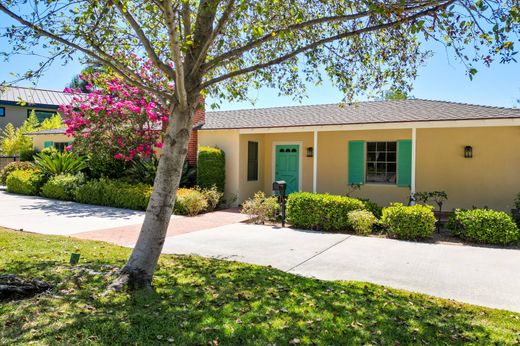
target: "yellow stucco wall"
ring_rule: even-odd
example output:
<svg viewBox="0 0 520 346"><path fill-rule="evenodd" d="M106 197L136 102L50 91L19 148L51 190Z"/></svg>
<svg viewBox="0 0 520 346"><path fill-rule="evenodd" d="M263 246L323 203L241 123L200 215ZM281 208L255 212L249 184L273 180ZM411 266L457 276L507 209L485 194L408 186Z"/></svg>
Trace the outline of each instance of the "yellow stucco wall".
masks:
<svg viewBox="0 0 520 346"><path fill-rule="evenodd" d="M68 142L73 140L69 137L63 134L49 134L47 135L34 135L32 136L33 140L33 148L39 151L43 150L44 148L44 142L48 141L59 142Z"/></svg>
<svg viewBox="0 0 520 346"><path fill-rule="evenodd" d="M453 208L470 208L474 205L480 207L487 206L494 209L507 211L511 209L513 200L516 194L520 192L520 127L490 127L486 128L430 129L417 129L417 150L416 187L417 191L445 190L449 198L446 205L446 210ZM473 147L473 158L464 158L464 148L467 144Z"/></svg>
<svg viewBox="0 0 520 346"><path fill-rule="evenodd" d="M375 141L393 141L407 139L411 139L411 130L407 129L400 130L341 131L335 132L318 132L318 192L323 193L340 194L344 195L348 190L348 143L352 140ZM351 195L355 197L368 198L382 205L386 205L391 202L400 202L407 203L409 198L409 189L394 185L369 183L362 186L360 190L354 191Z"/></svg>
<svg viewBox="0 0 520 346"><path fill-rule="evenodd" d="M217 147L223 150L225 154L226 181L225 188L225 197L228 201L235 196L239 199L239 158L240 151L238 131L234 130L205 130L198 132L199 138L199 146L204 146Z"/></svg>

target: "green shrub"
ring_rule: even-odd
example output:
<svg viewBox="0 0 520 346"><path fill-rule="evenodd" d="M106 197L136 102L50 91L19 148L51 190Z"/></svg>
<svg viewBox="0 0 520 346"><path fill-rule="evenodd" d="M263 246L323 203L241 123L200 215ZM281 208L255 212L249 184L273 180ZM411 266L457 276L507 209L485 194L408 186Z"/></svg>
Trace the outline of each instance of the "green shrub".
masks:
<svg viewBox="0 0 520 346"><path fill-rule="evenodd" d="M355 233L361 235L368 235L372 233L373 227L379 220L373 215L373 213L367 210L353 210L348 213L348 219L350 226Z"/></svg>
<svg viewBox="0 0 520 346"><path fill-rule="evenodd" d="M216 209L219 205L223 197L223 193L217 190L216 186L214 186L210 188L202 189L197 187L196 189L203 194L203 195L207 201L207 207L205 211L210 212Z"/></svg>
<svg viewBox="0 0 520 346"><path fill-rule="evenodd" d="M120 178L126 175L127 171L130 167L130 163L126 161L114 158L113 154L109 155L109 153L93 153L87 156L87 165L88 167L87 172L89 177L97 179L102 178L106 178L113 179Z"/></svg>
<svg viewBox="0 0 520 346"><path fill-rule="evenodd" d="M518 228L520 228L520 192L516 197L514 201L515 210L512 216Z"/></svg>
<svg viewBox="0 0 520 346"><path fill-rule="evenodd" d="M20 161L26 161L33 162L34 160L34 156L39 153L39 151L34 149L31 149L27 150L22 150L20 153L19 157Z"/></svg>
<svg viewBox="0 0 520 346"><path fill-rule="evenodd" d="M202 188L210 188L215 185L220 192L224 192L225 180L225 154L221 149L208 147L200 147L198 152L197 173L197 185Z"/></svg>
<svg viewBox="0 0 520 346"><path fill-rule="evenodd" d="M75 174L88 167L87 166L86 159L71 152L63 152L55 151L50 153L43 152L35 156L35 165L45 174L50 175L71 174Z"/></svg>
<svg viewBox="0 0 520 346"><path fill-rule="evenodd" d="M144 184L132 184L125 182L101 178L98 180L91 180L84 184L78 187L75 193L75 201L82 203L140 210L146 210L152 191L152 186Z"/></svg>
<svg viewBox="0 0 520 346"><path fill-rule="evenodd" d="M287 201L287 221L295 227L310 229L333 231L347 230L349 228L348 215L349 211L364 209L363 202L358 199L342 196L304 192L299 192L290 194Z"/></svg>
<svg viewBox="0 0 520 346"><path fill-rule="evenodd" d="M267 197L263 192L259 191L254 196L254 197L245 201L242 206L241 213L247 214L252 221L257 224L264 224L268 221L275 221L276 215L280 208L277 197L273 196Z"/></svg>
<svg viewBox="0 0 520 346"><path fill-rule="evenodd" d="M475 209L471 210L456 210L450 217L448 226L454 235L467 240L480 243L491 244L500 244L504 245L514 243L520 239L520 232L517 226L513 221L511 217L504 212L485 209Z"/></svg>
<svg viewBox="0 0 520 346"><path fill-rule="evenodd" d="M135 158L131 163L130 168L126 170L126 174L130 181L137 183L143 183L153 185L156 174L158 164L158 160L154 155L149 159L139 158Z"/></svg>
<svg viewBox="0 0 520 346"><path fill-rule="evenodd" d="M17 162L12 162L6 165L0 172L0 185L5 185L9 174L17 170L35 170L35 168L34 164L30 162L20 161L15 161Z"/></svg>
<svg viewBox="0 0 520 346"><path fill-rule="evenodd" d="M372 213L376 218L380 219L382 215L382 213L383 207L380 206L376 203L368 199L360 199L363 203L364 204L364 208Z"/></svg>
<svg viewBox="0 0 520 346"><path fill-rule="evenodd" d="M431 236L435 228L436 219L432 210L433 207L424 205L406 206L400 203L395 203L383 209L381 221L386 230L390 236L400 239L405 239L410 240L427 238Z"/></svg>
<svg viewBox="0 0 520 346"><path fill-rule="evenodd" d="M183 215L194 216L199 214L205 211L208 207L208 202L204 194L199 191L195 189L181 188L177 190L176 201L174 207L174 213L177 215Z"/></svg>
<svg viewBox="0 0 520 346"><path fill-rule="evenodd" d="M84 175L80 173L75 175L65 174L53 176L44 184L41 190L42 196L55 199L64 200L74 200L75 193L78 188L85 180Z"/></svg>
<svg viewBox="0 0 520 346"><path fill-rule="evenodd" d="M38 195L43 182L43 177L40 171L36 170L16 170L8 175L6 183L7 189L8 192L26 195Z"/></svg>

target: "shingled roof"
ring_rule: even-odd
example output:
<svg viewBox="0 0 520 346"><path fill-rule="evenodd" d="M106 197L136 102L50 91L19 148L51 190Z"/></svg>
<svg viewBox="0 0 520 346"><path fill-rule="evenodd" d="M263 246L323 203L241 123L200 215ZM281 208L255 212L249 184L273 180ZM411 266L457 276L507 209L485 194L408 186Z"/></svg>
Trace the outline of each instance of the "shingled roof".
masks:
<svg viewBox="0 0 520 346"><path fill-rule="evenodd" d="M7 104L18 105L22 102L25 102L28 107L46 108L55 109L61 105L70 103L72 99L73 95L59 91L39 89L27 88L24 87L0 86L0 104Z"/></svg>
<svg viewBox="0 0 520 346"><path fill-rule="evenodd" d="M207 112L205 125L201 126L203 130L290 127L362 124L395 123L434 121L467 120L500 119L520 118L520 109L506 108L419 99L411 99L395 101L376 101L360 102L350 105L331 104L253 109Z"/></svg>

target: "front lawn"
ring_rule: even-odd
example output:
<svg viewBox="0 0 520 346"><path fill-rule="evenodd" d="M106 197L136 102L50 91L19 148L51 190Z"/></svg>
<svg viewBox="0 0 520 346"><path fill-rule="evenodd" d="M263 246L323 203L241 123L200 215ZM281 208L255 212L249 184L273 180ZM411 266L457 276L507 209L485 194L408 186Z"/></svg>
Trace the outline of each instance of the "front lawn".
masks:
<svg viewBox="0 0 520 346"><path fill-rule="evenodd" d="M102 242L84 241L64 237L36 235L0 229L0 274L16 273L24 277L37 277L57 284L53 291L24 301L0 302L0 344L71 344L146 345L155 344L196 345L265 345L316 344L320 345L371 344L514 344L520 342L520 314L472 306L370 284L322 281L292 275L271 268L190 256L162 256L155 281L156 293L142 292L136 294L105 292L111 269L122 265L129 253L128 249ZM81 251L81 261L75 268L68 265L69 254L76 249Z"/></svg>

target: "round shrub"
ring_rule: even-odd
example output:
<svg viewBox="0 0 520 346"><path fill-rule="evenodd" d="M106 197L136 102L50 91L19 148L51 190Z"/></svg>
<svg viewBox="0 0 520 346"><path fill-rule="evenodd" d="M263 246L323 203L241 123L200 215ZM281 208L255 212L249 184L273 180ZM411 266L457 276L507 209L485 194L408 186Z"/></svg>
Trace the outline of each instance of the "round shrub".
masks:
<svg viewBox="0 0 520 346"><path fill-rule="evenodd" d="M247 214L252 221L257 224L264 224L269 221L275 221L276 215L280 208L277 197L273 196L267 197L261 190L255 194L253 198L249 199L243 203L241 213Z"/></svg>
<svg viewBox="0 0 520 346"><path fill-rule="evenodd" d="M448 225L454 235L467 240L480 243L491 244L497 244L504 245L516 242L520 239L520 232L517 226L510 216L504 212L485 209L474 209L472 210L456 210L450 218Z"/></svg>
<svg viewBox="0 0 520 346"><path fill-rule="evenodd" d="M24 161L15 161L17 162L12 162L6 165L0 172L0 185L5 185L9 174L16 170L35 170L35 167L33 163Z"/></svg>
<svg viewBox="0 0 520 346"><path fill-rule="evenodd" d="M395 203L383 209L381 221L387 232L390 236L400 239L411 240L427 238L434 234L436 219L432 210L433 207L424 205L406 206L400 203Z"/></svg>
<svg viewBox="0 0 520 346"><path fill-rule="evenodd" d="M368 235L372 233L373 226L378 222L377 218L375 217L373 213L367 210L355 210L348 213L348 220L351 227L354 232L359 235Z"/></svg>
<svg viewBox="0 0 520 346"><path fill-rule="evenodd" d="M34 160L34 155L38 154L40 152L37 150L33 149L29 149L27 150L22 150L20 153L19 157L20 161L28 161L33 162Z"/></svg>
<svg viewBox="0 0 520 346"><path fill-rule="evenodd" d="M208 207L208 202L205 196L199 191L194 189L181 188L177 190L176 201L174 207L174 213L178 215L182 215L193 216L197 215L205 211Z"/></svg>
<svg viewBox="0 0 520 346"><path fill-rule="evenodd" d="M214 211L219 205L223 197L223 193L217 190L216 186L214 185L213 187L204 189L199 188L195 188L200 192L201 192L206 199L207 201L207 207L205 211L208 212Z"/></svg>
<svg viewBox="0 0 520 346"><path fill-rule="evenodd" d="M211 188L216 185L218 191L223 192L225 184L225 154L221 149L209 147L200 147L198 152L197 171L197 185L202 188Z"/></svg>
<svg viewBox="0 0 520 346"><path fill-rule="evenodd" d="M68 174L64 174L53 176L44 184L41 190L41 193L44 197L62 200L73 200L75 195L75 191L78 189L79 185L83 183L85 179L81 173L76 175Z"/></svg>
<svg viewBox="0 0 520 346"><path fill-rule="evenodd" d="M363 202L357 199L343 196L302 192L289 194L287 202L287 221L292 225L299 228L332 231L344 231L349 229L348 214L351 211L364 209Z"/></svg>
<svg viewBox="0 0 520 346"><path fill-rule="evenodd" d="M34 170L16 170L8 175L6 184L8 192L26 195L38 195L41 186L43 182L43 177L40 171Z"/></svg>

